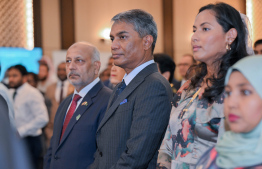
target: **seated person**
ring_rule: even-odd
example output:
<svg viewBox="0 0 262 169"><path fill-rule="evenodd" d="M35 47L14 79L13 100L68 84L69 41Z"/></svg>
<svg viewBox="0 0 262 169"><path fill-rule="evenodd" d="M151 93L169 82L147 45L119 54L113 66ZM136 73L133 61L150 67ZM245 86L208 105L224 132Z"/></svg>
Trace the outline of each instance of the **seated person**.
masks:
<svg viewBox="0 0 262 169"><path fill-rule="evenodd" d="M223 136L218 140L218 144L213 148L205 153L199 161L196 168L210 169L229 168L262 168L262 85L262 69L261 65L262 61L262 55L258 56L249 56L239 61L230 68L227 73L225 83L225 94L224 107L225 117L230 129L230 131L225 132Z"/></svg>

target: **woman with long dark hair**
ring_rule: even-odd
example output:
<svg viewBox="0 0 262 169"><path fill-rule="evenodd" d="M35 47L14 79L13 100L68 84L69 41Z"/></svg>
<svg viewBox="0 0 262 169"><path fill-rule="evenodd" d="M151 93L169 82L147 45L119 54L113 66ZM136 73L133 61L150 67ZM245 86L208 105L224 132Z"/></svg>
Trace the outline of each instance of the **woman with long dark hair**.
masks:
<svg viewBox="0 0 262 169"><path fill-rule="evenodd" d="M163 141L159 151L157 168L168 168L177 169L194 168L198 160L203 154L207 150L216 144L218 136L224 132L224 115L223 111L224 91L224 82L226 73L229 67L242 58L248 55L247 47L248 39L248 32L246 24L242 20L240 13L236 9L229 5L224 3L219 3L215 4L210 4L205 6L200 9L198 14L195 19L191 41L194 59L201 63L191 68L190 71L196 74L182 86L178 92L180 98L174 105L172 109L169 124Z"/></svg>

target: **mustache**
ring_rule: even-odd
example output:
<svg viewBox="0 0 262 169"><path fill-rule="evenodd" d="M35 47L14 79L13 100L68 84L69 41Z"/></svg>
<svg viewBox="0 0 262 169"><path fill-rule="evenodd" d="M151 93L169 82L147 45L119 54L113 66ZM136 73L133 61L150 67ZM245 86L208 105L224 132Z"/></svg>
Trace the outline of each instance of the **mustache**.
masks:
<svg viewBox="0 0 262 169"><path fill-rule="evenodd" d="M72 75L76 76L80 76L81 75L75 72L69 72L68 77L72 76Z"/></svg>

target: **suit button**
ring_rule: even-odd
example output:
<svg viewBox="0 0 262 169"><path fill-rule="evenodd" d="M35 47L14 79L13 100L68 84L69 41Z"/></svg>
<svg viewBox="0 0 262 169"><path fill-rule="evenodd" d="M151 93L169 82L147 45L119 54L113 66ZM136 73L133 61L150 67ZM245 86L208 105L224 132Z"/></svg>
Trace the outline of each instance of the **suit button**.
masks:
<svg viewBox="0 0 262 169"><path fill-rule="evenodd" d="M99 154L102 158L103 155L102 152L99 152Z"/></svg>
<svg viewBox="0 0 262 169"><path fill-rule="evenodd" d="M60 158L58 156L54 156L54 159L57 160Z"/></svg>

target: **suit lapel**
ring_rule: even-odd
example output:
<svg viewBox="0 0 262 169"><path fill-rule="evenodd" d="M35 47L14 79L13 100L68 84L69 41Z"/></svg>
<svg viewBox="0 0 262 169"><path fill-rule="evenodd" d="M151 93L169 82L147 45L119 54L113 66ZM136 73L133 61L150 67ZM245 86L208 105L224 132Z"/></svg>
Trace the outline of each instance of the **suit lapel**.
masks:
<svg viewBox="0 0 262 169"><path fill-rule="evenodd" d="M62 108L61 113L59 115L57 125L54 125L58 127L58 133L54 136L56 136L55 142L57 146L59 145L61 134L64 120L66 112L67 112L67 108L68 108L70 103L72 99L72 95L70 95L64 102L62 106L61 104Z"/></svg>
<svg viewBox="0 0 262 169"><path fill-rule="evenodd" d="M118 97L112 105L111 104L113 97L119 84L115 87L114 91L110 98L110 100L108 104L107 111L98 128L97 131L101 128L112 115L123 100L127 98L144 80L147 76L153 73L158 71L157 68L156 64L154 63L155 64L151 64L146 67L133 78L135 79L132 80Z"/></svg>
<svg viewBox="0 0 262 169"><path fill-rule="evenodd" d="M65 131L60 143L58 147L59 148L66 139L70 133L76 123L80 120L82 115L87 112L88 108L93 104L92 98L96 96L101 89L102 89L103 85L101 81L99 81L85 96L81 102L77 109L73 115ZM60 132L60 134L62 130L61 128ZM61 127L63 125L62 123Z"/></svg>

